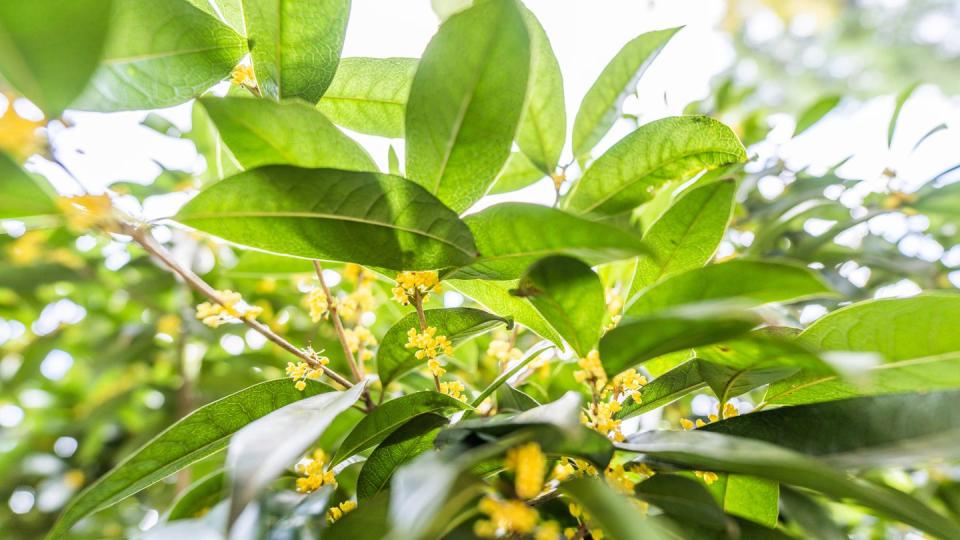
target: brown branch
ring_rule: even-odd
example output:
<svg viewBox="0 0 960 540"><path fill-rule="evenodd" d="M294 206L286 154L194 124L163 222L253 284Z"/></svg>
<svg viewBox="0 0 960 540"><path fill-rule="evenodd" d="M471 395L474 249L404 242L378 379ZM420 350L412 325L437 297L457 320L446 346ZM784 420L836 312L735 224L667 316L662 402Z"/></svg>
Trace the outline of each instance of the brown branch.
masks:
<svg viewBox="0 0 960 540"><path fill-rule="evenodd" d="M326 299L328 310L339 340L352 373L356 381L362 381L364 377L362 367L358 366L353 353L347 342L343 325L338 312L338 308L322 274L323 270L318 260L314 260L313 265Z"/></svg>

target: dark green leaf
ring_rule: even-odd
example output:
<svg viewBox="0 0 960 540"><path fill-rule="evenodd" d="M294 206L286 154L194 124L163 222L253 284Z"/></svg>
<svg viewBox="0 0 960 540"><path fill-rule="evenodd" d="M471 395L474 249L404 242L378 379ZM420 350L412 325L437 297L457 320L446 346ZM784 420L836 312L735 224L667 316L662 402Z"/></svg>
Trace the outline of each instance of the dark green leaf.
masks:
<svg viewBox="0 0 960 540"><path fill-rule="evenodd" d="M306 452L338 415L350 408L360 397L366 384L360 383L342 392L329 392L294 402L248 424L234 434L231 438L226 460L226 466L231 479L230 510L228 524L233 523L245 507L264 488Z"/></svg>
<svg viewBox="0 0 960 540"><path fill-rule="evenodd" d="M363 538L386 538L389 531L388 521L389 493L383 492L361 503L358 508L346 514L329 528L323 536L324 540L357 540Z"/></svg>
<svg viewBox="0 0 960 540"><path fill-rule="evenodd" d="M4 219L53 214L58 213L58 209L48 193L43 189L33 177L17 165L15 161L0 150L0 191L3 195L0 199L0 218Z"/></svg>
<svg viewBox="0 0 960 540"><path fill-rule="evenodd" d="M329 87L317 105L318 109L335 123L357 132L395 138L404 137L404 117L407 100L418 62L416 58L343 58Z"/></svg>
<svg viewBox="0 0 960 540"><path fill-rule="evenodd" d="M377 371L384 387L409 371L426 363L426 359L417 359L415 355L416 350L404 347L408 341L407 332L413 328L420 330L417 313L410 313L403 317L389 329L382 339L377 354ZM454 308L450 309L431 309L424 312L427 326L437 328L436 335L444 335L455 345L489 331L501 324L512 325L510 321L479 309L469 308Z"/></svg>
<svg viewBox="0 0 960 540"><path fill-rule="evenodd" d="M0 71L7 82L44 111L48 117L56 117L83 91L98 65L102 54L110 20L111 0L75 0L68 2L56 0L32 0L28 2L12 1L0 3L0 53Z"/></svg>
<svg viewBox="0 0 960 540"><path fill-rule="evenodd" d="M316 103L330 84L338 65L350 10L350 0L242 0L245 27L251 48L251 54L258 87L262 95L272 99L301 98L312 104Z"/></svg>
<svg viewBox="0 0 960 540"><path fill-rule="evenodd" d="M723 512L709 492L704 487L701 482L680 475L666 474L657 474L636 485L635 490L637 497L659 508L666 514L685 521L688 520L712 529L723 529L727 527L728 522Z"/></svg>
<svg viewBox="0 0 960 540"><path fill-rule="evenodd" d="M508 384L500 385L496 392L496 401L498 411L510 411L521 412L532 409L541 405L535 399L524 392Z"/></svg>
<svg viewBox="0 0 960 540"><path fill-rule="evenodd" d="M184 207L176 218L179 222L239 244L280 254L307 258L346 261L397 270L426 269L470 263L476 252L470 231L453 212L417 185L398 177L380 174L321 169L303 169L286 166L269 166L235 175L206 189Z"/></svg>
<svg viewBox="0 0 960 540"><path fill-rule="evenodd" d="M47 538L55 538L65 535L76 522L89 514L112 505L199 460L225 448L230 436L253 421L299 400L311 397L325 391L323 386L311 382L304 392L297 391L288 378L258 384L202 407L171 426L131 455L73 499L49 533Z"/></svg>
<svg viewBox="0 0 960 540"><path fill-rule="evenodd" d="M565 255L580 258L593 264L628 258L647 251L640 237L623 229L574 216L560 210L540 205L520 203L505 203L496 205L464 218L474 237L481 256L474 264L455 273L453 277L496 279L512 279L520 277L527 268L539 259L551 255Z"/></svg>
<svg viewBox="0 0 960 540"><path fill-rule="evenodd" d="M160 108L179 104L199 95L227 76L246 51L242 37L225 24L183 0L114 0L114 9L102 62L89 85L72 107L85 110L108 111Z"/></svg>
<svg viewBox="0 0 960 540"><path fill-rule="evenodd" d="M640 403L636 403L630 397L625 401L620 412L616 414L616 418L626 418L647 412L666 405L706 385L698 365L703 361L695 359L681 364L662 375L640 389L642 399Z"/></svg>
<svg viewBox="0 0 960 540"><path fill-rule="evenodd" d="M786 378L798 372L799 368L788 366L741 368L734 368L706 361L699 364L700 373L703 379L722 403L726 403L730 399L772 382Z"/></svg>
<svg viewBox="0 0 960 540"><path fill-rule="evenodd" d="M386 437L369 456L364 464L357 481L357 494L359 499L367 499L376 495L388 485L391 477L396 470L419 455L434 448L434 440L440 428L448 423L448 419L438 414L426 413L410 419Z"/></svg>
<svg viewBox="0 0 960 540"><path fill-rule="evenodd" d="M263 100L243 98L202 98L200 102L211 118L224 142L241 165L247 169L266 165L281 164L309 168L331 168L349 170L377 172L377 167L365 150L361 146L345 135L319 112L305 103L296 101L279 103Z"/></svg>
<svg viewBox="0 0 960 540"><path fill-rule="evenodd" d="M789 488L781 488L781 503L783 507L783 511L789 521L795 522L808 537L820 540L845 540L849 538L832 519L828 510L810 497L795 489Z"/></svg>
<svg viewBox="0 0 960 540"><path fill-rule="evenodd" d="M412 85L406 111L406 174L456 211L462 212L483 196L508 158L525 100L530 64L529 40L522 16L515 0L489 0L459 13L444 22L424 53Z"/></svg>
<svg viewBox="0 0 960 540"><path fill-rule="evenodd" d="M512 294L526 298L560 334L581 357L585 356L597 345L605 312L604 290L598 275L586 264L577 259L564 256L551 256L534 263L528 270Z"/></svg>
<svg viewBox="0 0 960 540"><path fill-rule="evenodd" d="M592 149L603 137L621 114L620 108L625 98L632 92L642 76L666 44L680 28L672 28L642 34L627 43L607 65L583 98L574 122L572 135L574 156L582 162Z"/></svg>
<svg viewBox="0 0 960 540"><path fill-rule="evenodd" d="M656 190L669 181L683 181L701 171L746 161L746 151L734 132L727 126L711 118L700 116L667 117L645 124L625 137L594 161L574 185L564 202L565 207L575 213L619 214L633 209L651 199Z"/></svg>
<svg viewBox="0 0 960 540"><path fill-rule="evenodd" d="M469 409L467 404L444 394L433 391L421 391L389 400L376 408L362 419L341 444L331 461L332 465L372 447L376 446L400 426L408 422L414 417L429 413L444 413L449 411Z"/></svg>
<svg viewBox="0 0 960 540"><path fill-rule="evenodd" d="M603 530L605 536L615 540L649 540L666 538L660 531L649 524L639 509L626 498L611 489L604 481L592 478L578 478L561 484L561 489L575 500L590 516L591 522Z"/></svg>

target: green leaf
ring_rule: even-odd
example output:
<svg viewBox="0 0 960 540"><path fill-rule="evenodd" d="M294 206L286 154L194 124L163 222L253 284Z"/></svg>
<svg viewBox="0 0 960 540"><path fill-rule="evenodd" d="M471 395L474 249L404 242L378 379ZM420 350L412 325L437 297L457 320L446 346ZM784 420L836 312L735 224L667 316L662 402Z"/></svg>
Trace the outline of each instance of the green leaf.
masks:
<svg viewBox="0 0 960 540"><path fill-rule="evenodd" d="M347 170L378 172L377 166L361 146L345 135L319 112L307 104L296 101L277 103L266 100L243 98L203 98L199 101L215 124L220 135L234 156L246 170L263 165L284 164L307 168L333 168Z"/></svg>
<svg viewBox="0 0 960 540"><path fill-rule="evenodd" d="M780 495L784 513L790 521L795 522L807 537L825 540L847 540L848 537L833 520L828 510L816 501L797 490L790 488L782 488Z"/></svg>
<svg viewBox="0 0 960 540"><path fill-rule="evenodd" d="M69 2L54 0L35 0L28 2L3 2L0 6L0 73L6 81L45 112L48 117L57 117L84 89L99 64L107 33L112 0L76 0Z"/></svg>
<svg viewBox="0 0 960 540"><path fill-rule="evenodd" d="M332 82L317 105L318 109L335 123L354 131L367 134L395 138L403 137L406 104L418 62L415 58L357 58L342 58Z"/></svg>
<svg viewBox="0 0 960 540"><path fill-rule="evenodd" d="M655 283L665 276L703 266L712 258L724 235L732 213L736 186L733 181L719 181L689 191L678 200L658 219L650 227L644 235L644 242L651 252L649 256L639 258L630 294Z"/></svg>
<svg viewBox="0 0 960 540"><path fill-rule="evenodd" d="M174 424L125 459L110 471L77 495L63 512L47 537L56 538L65 535L76 522L94 512L106 508L188 466L225 448L231 435L248 424L296 401L318 395L326 389L318 383L310 382L304 392L297 391L288 378L258 384L199 408Z"/></svg>
<svg viewBox="0 0 960 540"><path fill-rule="evenodd" d="M735 368L706 361L699 364L700 373L703 379L722 403L726 403L730 399L746 393L754 389L788 377L798 372L799 368L790 366Z"/></svg>
<svg viewBox="0 0 960 540"><path fill-rule="evenodd" d="M716 309L681 309L625 321L606 333L600 341L599 350L604 369L611 377L646 360L678 350L692 348L730 339L747 332L761 322L758 316L750 312L720 307Z"/></svg>
<svg viewBox="0 0 960 540"><path fill-rule="evenodd" d="M917 499L906 494L851 477L813 458L768 443L698 430L688 431L650 431L632 437L629 443L616 445L622 450L640 453L655 459L700 470L721 471L756 476L814 490L837 499L848 499L936 536L953 538L960 525L934 511Z"/></svg>
<svg viewBox="0 0 960 540"><path fill-rule="evenodd" d="M892 143L897 126L900 114L905 103L919 86L920 82L916 82L904 89L895 99L895 108L888 125L887 136L888 149L892 147Z"/></svg>
<svg viewBox="0 0 960 540"><path fill-rule="evenodd" d="M417 416L428 413L442 413L455 410L464 410L470 407L467 404L450 396L433 391L420 391L393 399L384 403L365 416L346 437L331 460L331 466L380 443L395 430Z"/></svg>
<svg viewBox="0 0 960 540"><path fill-rule="evenodd" d="M459 280L451 279L444 282L452 288L471 298L489 311L505 318L511 318L542 337L558 345L562 345L562 338L557 332L532 305L527 299L513 296L509 291L517 287L519 280L499 281L473 280Z"/></svg>
<svg viewBox="0 0 960 540"><path fill-rule="evenodd" d="M243 17L242 0L186 0L196 7L212 16L221 20L237 32L241 34L245 33Z"/></svg>
<svg viewBox="0 0 960 540"><path fill-rule="evenodd" d="M550 346L547 342L543 341L528 349L521 358L514 363L509 369L502 372L478 395L474 399L470 404L474 407L479 407L485 399L502 386L511 378L542 353L546 351Z"/></svg>
<svg viewBox="0 0 960 540"><path fill-rule="evenodd" d="M204 158L206 167L204 171L199 177L202 186L207 186L240 172L244 169L227 147L215 125L206 110L199 101L195 101L192 108L191 121L191 130L186 137L193 141L199 154Z"/></svg>
<svg viewBox="0 0 960 540"><path fill-rule="evenodd" d="M5 219L54 214L59 213L56 205L48 194L29 173L25 171L7 154L0 152L0 191L3 195L0 199L0 218Z"/></svg>
<svg viewBox="0 0 960 540"><path fill-rule="evenodd" d="M464 218L475 239L480 258L469 267L457 270L452 277L496 279L513 279L521 276L528 267L539 259L551 255L564 255L581 258L593 265L631 257L647 251L640 237L623 229L574 216L557 209L539 205L522 203L502 203Z"/></svg>
<svg viewBox="0 0 960 540"><path fill-rule="evenodd" d="M621 114L620 108L625 98L633 92L640 79L666 44L680 28L673 28L643 33L627 43L614 57L603 70L596 81L587 92L582 101L574 122L572 135L574 157L582 162L592 149L603 137Z"/></svg>
<svg viewBox="0 0 960 540"><path fill-rule="evenodd" d="M830 294L828 287L815 273L805 267L782 263L737 259L694 269L671 276L639 292L626 309L627 315L638 316L654 313L664 309L691 303L735 299L741 303L741 308L775 302L786 302Z"/></svg>
<svg viewBox="0 0 960 540"><path fill-rule="evenodd" d="M706 385L700 371L701 360L695 359L681 364L660 376L641 388L641 403L636 403L631 397L625 401L621 410L614 416L619 419L628 418L659 408L675 401L688 394L701 388Z"/></svg>
<svg viewBox="0 0 960 540"><path fill-rule="evenodd" d="M522 391L508 384L503 384L497 388L496 395L497 411L508 411L521 412L535 408L541 405L534 398Z"/></svg>
<svg viewBox="0 0 960 540"><path fill-rule="evenodd" d="M407 332L414 327L419 332L419 321L416 313L409 313L394 324L381 339L377 355L377 372L384 387L409 371L426 363L426 359L417 359L415 355L416 350L404 347L408 341ZM437 328L436 335L444 335L455 345L461 343L493 329L500 324L512 325L511 321L479 309L469 308L453 308L451 309L432 309L424 311L427 326Z"/></svg>
<svg viewBox="0 0 960 540"><path fill-rule="evenodd" d="M338 415L350 408L360 398L365 386L363 382L341 392L329 392L298 401L276 410L248 424L233 435L227 453L226 464L231 480L230 510L228 524L233 523L245 507L263 489L292 464L296 462L323 433Z"/></svg>
<svg viewBox="0 0 960 540"><path fill-rule="evenodd" d="M508 158L525 100L530 63L529 41L523 18L514 0L490 0L458 13L443 23L425 51L412 84L406 112L406 174L459 213L465 210L484 195Z"/></svg>
<svg viewBox="0 0 960 540"><path fill-rule="evenodd" d="M515 191L529 186L545 177L544 173L522 152L512 152L504 166L496 178L488 193L491 195L505 193Z"/></svg>
<svg viewBox="0 0 960 540"><path fill-rule="evenodd" d="M561 484L561 490L570 496L590 515L591 523L603 530L604 536L616 540L651 540L666 537L647 522L640 510L625 497L614 491L604 481L586 477L572 480Z"/></svg>
<svg viewBox="0 0 960 540"><path fill-rule="evenodd" d="M552 256L540 260L531 266L511 294L528 299L531 303L581 357L585 356L597 345L605 312L604 289L599 277L589 266L577 259L564 256Z"/></svg>
<svg viewBox="0 0 960 540"><path fill-rule="evenodd" d="M794 132L794 138L811 127L832 111L839 104L842 99L843 95L828 95L817 100L800 113L797 119L796 126Z"/></svg>
<svg viewBox="0 0 960 540"><path fill-rule="evenodd" d="M339 520L330 526L323 536L324 540L356 540L360 538L386 538L389 531L388 522L389 492L383 492L366 500L366 504L358 505L358 508L346 514Z"/></svg>
<svg viewBox="0 0 960 540"><path fill-rule="evenodd" d="M201 514L206 510L213 507L225 497L225 473L221 468L201 478L192 484L176 498L167 514L165 521L169 522L184 519L189 519Z"/></svg>
<svg viewBox="0 0 960 540"><path fill-rule="evenodd" d="M316 259L345 261L397 270L419 270L469 264L476 253L471 233L452 211L414 183L389 175L322 169L303 169L287 166L268 166L236 175L207 188L185 205L176 218L184 224L242 245L279 254Z"/></svg>
<svg viewBox="0 0 960 540"><path fill-rule="evenodd" d="M114 9L102 62L90 83L72 107L84 110L111 111L161 108L183 103L199 95L227 76L246 52L243 38L228 26L183 0L114 0Z"/></svg>
<svg viewBox="0 0 960 540"><path fill-rule="evenodd" d="M726 529L728 522L723 512L710 493L700 482L680 475L670 474L657 474L635 486L635 492L637 497L661 509L666 515L674 517L683 521L689 521L713 529Z"/></svg>
<svg viewBox="0 0 960 540"><path fill-rule="evenodd" d="M390 479L396 470L416 457L434 448L434 440L441 427L448 423L448 419L443 416L432 413L426 413L409 419L386 437L368 457L362 468L357 481L357 495L360 500L367 499L380 493L389 483Z"/></svg>
<svg viewBox="0 0 960 540"><path fill-rule="evenodd" d="M917 394L913 393L858 398L760 411L710 424L704 428L709 431L770 442L803 453L821 457L835 465L853 468L902 465L907 466L929 459L951 459L960 455L960 420L954 412L960 405L960 391Z"/></svg>
<svg viewBox="0 0 960 540"><path fill-rule="evenodd" d="M350 10L350 0L243 0L242 9L258 87L262 95L274 100L300 98L312 104L316 104L333 79L339 60Z"/></svg>
<svg viewBox="0 0 960 540"><path fill-rule="evenodd" d="M522 12L530 39L530 55L531 63L527 102L523 111L516 136L517 143L521 151L544 173L551 174L556 168L564 145L566 134L566 118L562 74L548 37L542 26L530 10L523 8Z"/></svg>
<svg viewBox="0 0 960 540"><path fill-rule="evenodd" d="M776 527L779 515L779 483L771 480L738 474L728 474L723 478L722 495L723 512L740 517L770 528Z"/></svg>
<svg viewBox="0 0 960 540"><path fill-rule="evenodd" d="M746 151L734 132L724 124L704 116L666 117L641 126L618 142L593 162L574 185L564 202L565 208L575 213L617 214L631 210L651 199L656 190L666 182L686 180L701 171L746 161Z"/></svg>

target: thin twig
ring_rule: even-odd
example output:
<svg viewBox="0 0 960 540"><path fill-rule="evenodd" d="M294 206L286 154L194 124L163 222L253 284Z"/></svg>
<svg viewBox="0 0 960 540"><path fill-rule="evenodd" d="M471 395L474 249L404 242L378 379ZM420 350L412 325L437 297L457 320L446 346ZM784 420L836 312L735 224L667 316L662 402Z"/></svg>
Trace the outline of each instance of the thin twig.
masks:
<svg viewBox="0 0 960 540"><path fill-rule="evenodd" d="M360 382L364 378L362 367L358 366L352 351L347 342L343 325L341 321L336 303L327 285L323 276L323 270L318 260L314 260L313 263L316 273L325 296L330 316L352 373L356 381Z"/></svg>
<svg viewBox="0 0 960 540"><path fill-rule="evenodd" d="M182 278L189 286L212 301L227 308L227 303L221 298L219 293L189 269L182 266L174 260L171 254L162 246L155 241L146 229L124 224L122 228L123 232L130 236L150 254L158 259L172 271ZM265 337L269 340L302 360L315 369L321 369L325 375L343 387L348 388L352 386L351 382L335 371L321 364L310 353L295 346L274 332L265 324L253 318L241 317L242 322Z"/></svg>

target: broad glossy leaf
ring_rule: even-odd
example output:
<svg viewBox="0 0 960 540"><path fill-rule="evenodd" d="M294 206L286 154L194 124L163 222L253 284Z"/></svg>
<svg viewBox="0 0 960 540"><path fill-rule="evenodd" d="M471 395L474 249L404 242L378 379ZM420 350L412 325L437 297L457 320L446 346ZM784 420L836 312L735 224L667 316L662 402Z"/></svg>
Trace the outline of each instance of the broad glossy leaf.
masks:
<svg viewBox="0 0 960 540"><path fill-rule="evenodd" d="M389 531L388 521L389 493L383 492L367 500L365 504L359 504L358 508L346 514L326 531L322 538L328 540L356 540L362 538L385 538Z"/></svg>
<svg viewBox="0 0 960 540"><path fill-rule="evenodd" d="M559 65L546 33L535 16L530 10L523 8L522 13L527 26L530 43L530 57L531 61L527 101L521 117L516 136L517 143L522 152L545 173L550 174L556 168L564 145L566 134L566 117L562 76Z"/></svg>
<svg viewBox="0 0 960 540"><path fill-rule="evenodd" d="M391 477L396 470L419 455L434 448L434 440L440 428L448 423L448 419L438 414L426 413L408 420L385 438L370 455L364 464L357 481L357 494L359 499L367 499L381 492L389 483Z"/></svg>
<svg viewBox="0 0 960 540"><path fill-rule="evenodd" d="M277 103L266 100L243 98L202 98L200 102L209 115L232 154L246 170L264 165L284 164L307 168L331 168L349 170L377 172L377 166L362 147L344 134L321 113L307 104L297 101Z"/></svg>
<svg viewBox="0 0 960 540"><path fill-rule="evenodd" d="M913 393L858 398L760 411L710 424L704 430L771 442L804 453L821 457L830 462L845 467L859 468L877 466L911 465L929 459L952 459L960 455L960 420L954 412L960 405L960 391L917 394Z"/></svg>
<svg viewBox="0 0 960 540"><path fill-rule="evenodd" d="M699 364L700 374L722 404L731 399L767 384L784 379L798 372L799 368L788 366L735 368L706 361Z"/></svg>
<svg viewBox="0 0 960 540"><path fill-rule="evenodd" d="M508 384L505 384L498 387L496 394L497 411L508 411L521 412L532 409L541 405L535 399L526 393Z"/></svg>
<svg viewBox="0 0 960 540"><path fill-rule="evenodd" d="M726 529L729 522L720 507L701 482L677 474L657 474L636 485L635 490L637 497L659 508L666 514L685 521L689 520L712 529Z"/></svg>
<svg viewBox="0 0 960 540"><path fill-rule="evenodd" d="M316 103L330 84L338 65L350 10L350 0L242 0L242 6L246 32L251 45L251 56L259 90L263 96L273 99L300 98L312 104Z"/></svg>
<svg viewBox="0 0 960 540"><path fill-rule="evenodd" d="M530 64L529 38L519 7L514 0L492 0L477 5L455 15L443 23L424 53L412 85L406 111L406 174L459 213L465 210L484 195L508 158L525 100Z"/></svg>
<svg viewBox="0 0 960 540"><path fill-rule="evenodd" d="M540 260L531 266L511 294L528 299L533 306L546 319L582 358L597 346L605 311L604 290L599 277L588 265L577 259L564 256L552 256Z"/></svg>
<svg viewBox="0 0 960 540"><path fill-rule="evenodd" d="M0 191L4 195L0 199L0 218L6 219L55 214L58 210L54 202L48 194L29 173L25 171L7 154L0 152Z"/></svg>
<svg viewBox="0 0 960 540"><path fill-rule="evenodd" d="M228 523L232 523L244 508L264 488L308 450L338 415L350 408L360 397L365 387L365 383L359 383L342 392L329 392L298 401L278 409L247 425L232 436L225 463L231 479L230 517Z"/></svg>
<svg viewBox="0 0 960 540"><path fill-rule="evenodd" d="M704 266L714 255L726 230L733 209L735 186L734 181L719 181L692 190L685 194L668 209L644 234L644 242L651 252L649 256L639 258L630 291L631 295L645 287L653 284L663 277L674 273Z"/></svg>
<svg viewBox="0 0 960 540"><path fill-rule="evenodd" d="M777 524L779 513L779 483L767 479L737 474L727 474L722 477L721 481L710 487L720 492L723 511L728 514L740 517L773 529Z"/></svg>
<svg viewBox="0 0 960 540"><path fill-rule="evenodd" d="M695 359L681 364L660 376L641 388L641 402L636 404L631 397L625 401L621 410L614 417L621 419L641 414L669 404L684 396L707 385L701 374L699 364L703 361Z"/></svg>
<svg viewBox="0 0 960 540"><path fill-rule="evenodd" d="M794 136L799 135L811 127L832 111L841 101L843 95L830 95L821 98L802 111L798 117L794 132Z"/></svg>
<svg viewBox="0 0 960 540"><path fill-rule="evenodd" d="M883 363L848 375L823 373L819 374L804 372L770 385L764 398L769 404L794 405L822 402L855 397L911 392L924 392L960 388L960 351L936 356Z"/></svg>
<svg viewBox="0 0 960 540"><path fill-rule="evenodd" d="M520 277L528 267L539 259L551 255L566 255L582 259L593 264L628 258L646 252L646 247L639 236L617 227L584 219L551 207L522 203L506 203L496 205L464 218L475 239L480 258L469 267L458 270L452 277L496 279L512 279Z"/></svg>
<svg viewBox="0 0 960 540"><path fill-rule="evenodd" d="M323 169L303 169L287 166L268 166L236 175L207 188L183 207L176 219L184 224L242 245L275 253L306 258L345 261L397 270L426 269L471 263L476 253L470 230L453 212L417 185L398 177L380 174Z"/></svg>
<svg viewBox="0 0 960 540"><path fill-rule="evenodd" d="M917 499L904 493L851 477L811 457L768 443L698 430L688 431L650 431L632 437L628 443L616 445L620 449L639 453L666 462L702 470L719 471L757 476L817 491L837 499L848 499L937 536L954 537L960 525L934 511Z"/></svg>
<svg viewBox="0 0 960 540"><path fill-rule="evenodd" d="M512 152L504 166L496 178L488 193L491 195L505 193L515 191L529 186L544 178L545 174L522 152Z"/></svg>
<svg viewBox="0 0 960 540"><path fill-rule="evenodd" d="M426 364L426 359L417 359L415 355L416 350L405 348L408 339L407 332L412 328L419 330L419 321L416 313L409 313L394 324L381 339L377 355L377 371L384 387L409 371ZM479 309L469 308L453 308L449 309L432 309L424 311L427 326L437 328L436 335L444 335L455 345L489 331L502 324L513 326L511 321Z"/></svg>
<svg viewBox="0 0 960 540"><path fill-rule="evenodd" d="M375 446L385 439L395 430L415 417L428 413L443 413L450 411L463 410L469 408L467 404L450 396L433 391L420 391L386 401L364 417L346 437L331 460L331 466L367 449Z"/></svg>
<svg viewBox="0 0 960 540"><path fill-rule="evenodd" d="M192 108L191 121L191 131L185 136L196 144L197 152L203 157L206 167L202 174L198 175L202 186L208 186L212 184L242 171L243 167L225 144L221 135L206 110L199 101L195 101Z"/></svg>
<svg viewBox="0 0 960 540"><path fill-rule="evenodd" d="M604 531L604 536L617 540L653 540L667 537L647 522L643 513L625 497L613 490L602 480L584 477L561 483L561 490L573 498L590 516L592 521Z"/></svg>
<svg viewBox="0 0 960 540"><path fill-rule="evenodd" d="M612 376L649 359L678 350L698 347L733 338L754 328L760 321L759 317L748 311L725 308L699 310L689 309L674 310L645 317L627 320L605 334L600 341L599 352L605 371Z"/></svg>
<svg viewBox="0 0 960 540"><path fill-rule="evenodd" d="M741 307L778 302L786 302L831 294L827 286L817 275L807 268L783 263L738 259L689 270L669 277L639 292L626 309L627 315L638 316L654 313L667 308L693 303L734 299L742 303Z"/></svg>
<svg viewBox="0 0 960 540"><path fill-rule="evenodd" d="M562 339L557 332L532 305L527 299L513 296L509 291L517 287L519 280L499 281L475 280L445 280L445 284L471 298L491 312L503 317L509 317L546 339L558 345L562 345Z"/></svg>
<svg viewBox="0 0 960 540"><path fill-rule="evenodd" d="M311 398L326 390L321 384L310 382L304 392L297 391L288 378L258 384L204 406L169 427L75 497L63 512L47 537L55 538L65 535L76 522L89 514L112 505L128 497L199 460L226 448L229 437L248 424L274 411L305 398Z"/></svg>
<svg viewBox="0 0 960 540"><path fill-rule="evenodd" d="M54 0L32 0L28 2L11 1L0 3L0 73L6 81L45 112L48 117L57 117L84 89L99 63L108 29L112 4L111 0L76 0L69 2Z"/></svg>
<svg viewBox="0 0 960 540"><path fill-rule="evenodd" d="M228 26L183 0L114 0L114 10L102 61L89 85L71 107L84 110L111 111L159 108L181 104L199 95L227 76L246 52L243 38Z"/></svg>
<svg viewBox="0 0 960 540"><path fill-rule="evenodd" d="M744 147L730 128L711 118L700 116L667 117L645 124L625 137L594 161L575 184L564 201L565 208L575 213L617 214L629 211L651 199L656 190L668 181L683 181L702 171L745 161L746 155Z"/></svg>
<svg viewBox="0 0 960 540"><path fill-rule="evenodd" d="M418 62L415 58L355 58L342 58L330 85L317 105L318 109L336 124L357 132L395 138L404 137L404 117L407 100Z"/></svg>
<svg viewBox="0 0 960 540"><path fill-rule="evenodd" d="M673 28L643 33L627 43L607 65L583 98L574 122L572 135L574 156L581 162L604 136L620 115L620 108L625 98L633 92L639 80L666 44L680 28Z"/></svg>
<svg viewBox="0 0 960 540"><path fill-rule="evenodd" d="M241 34L245 34L242 5L242 0L187 0L196 7L206 12L212 16L220 19L237 32Z"/></svg>

